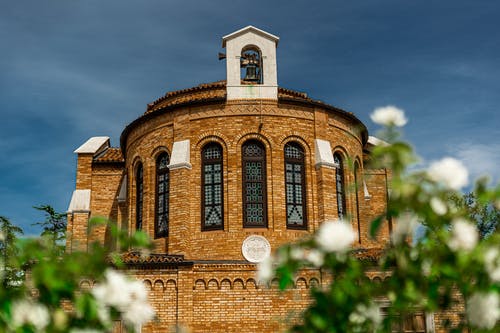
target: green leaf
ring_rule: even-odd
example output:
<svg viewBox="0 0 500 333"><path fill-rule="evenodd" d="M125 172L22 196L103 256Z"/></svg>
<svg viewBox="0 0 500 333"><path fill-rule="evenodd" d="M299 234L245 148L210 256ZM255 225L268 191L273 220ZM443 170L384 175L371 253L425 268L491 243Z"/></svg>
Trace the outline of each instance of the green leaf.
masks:
<svg viewBox="0 0 500 333"><path fill-rule="evenodd" d="M379 229L380 229L381 225L384 221L384 217L382 216L380 216L371 222L370 229L370 236L373 240L375 238L377 234Z"/></svg>

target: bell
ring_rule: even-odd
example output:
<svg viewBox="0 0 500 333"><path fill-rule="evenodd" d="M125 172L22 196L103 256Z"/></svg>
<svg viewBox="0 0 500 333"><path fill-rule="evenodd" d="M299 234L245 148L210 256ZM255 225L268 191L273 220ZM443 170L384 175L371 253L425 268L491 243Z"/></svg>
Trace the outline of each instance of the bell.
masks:
<svg viewBox="0 0 500 333"><path fill-rule="evenodd" d="M257 73L257 68L255 64L248 64L246 67L246 74L244 80L246 81L250 81L254 82L259 81L259 77Z"/></svg>

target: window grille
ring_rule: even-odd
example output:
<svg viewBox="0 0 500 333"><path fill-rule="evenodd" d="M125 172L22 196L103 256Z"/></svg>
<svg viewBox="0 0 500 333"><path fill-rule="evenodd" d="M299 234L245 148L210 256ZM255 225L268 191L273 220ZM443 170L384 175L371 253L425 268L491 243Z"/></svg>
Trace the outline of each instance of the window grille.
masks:
<svg viewBox="0 0 500 333"><path fill-rule="evenodd" d="M284 151L285 161L285 175L286 197L286 206L287 228L304 229L307 227L306 211L306 201L305 197L306 193L305 188L305 162L304 151L302 147L296 143L291 142L285 145Z"/></svg>
<svg viewBox="0 0 500 333"><path fill-rule="evenodd" d="M242 147L242 161L243 173L242 177L243 183L243 227L267 227L267 200L266 177L266 158L265 147L258 141L251 140L245 143Z"/></svg>
<svg viewBox="0 0 500 333"><path fill-rule="evenodd" d="M338 215L339 219L344 219L346 212L346 204L344 180L344 169L343 162L341 157L338 153L334 153L334 161L337 166L336 171L336 187L337 207Z"/></svg>
<svg viewBox="0 0 500 333"><path fill-rule="evenodd" d="M168 236L169 228L169 171L168 167L169 163L169 156L167 153L163 153L158 156L156 163L156 199L155 234L155 238L165 237Z"/></svg>
<svg viewBox="0 0 500 333"><path fill-rule="evenodd" d="M143 216L143 169L142 164L139 164L136 171L136 230L141 230L142 228Z"/></svg>
<svg viewBox="0 0 500 333"><path fill-rule="evenodd" d="M223 171L222 148L218 143L208 143L202 150L202 202L201 206L202 226L202 230L214 230L223 229Z"/></svg>

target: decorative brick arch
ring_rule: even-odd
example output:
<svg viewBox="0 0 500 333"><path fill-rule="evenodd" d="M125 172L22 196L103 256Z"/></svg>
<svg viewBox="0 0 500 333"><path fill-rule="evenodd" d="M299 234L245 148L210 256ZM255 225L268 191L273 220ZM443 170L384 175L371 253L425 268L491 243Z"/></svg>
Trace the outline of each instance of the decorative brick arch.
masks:
<svg viewBox="0 0 500 333"><path fill-rule="evenodd" d="M161 153L167 153L170 158L171 154L171 151L165 146L157 146L152 150L150 154L150 158L154 161L156 161L156 160Z"/></svg>
<svg viewBox="0 0 500 333"><path fill-rule="evenodd" d="M205 281L202 279L197 279L195 282L193 289L196 290L205 290L207 289L207 285Z"/></svg>
<svg viewBox="0 0 500 333"><path fill-rule="evenodd" d="M238 151L242 144L247 141L250 140L257 140L261 142L262 142L265 147L269 152L271 154L272 150L276 145L269 135L267 135L264 133L247 132L240 135L236 137L233 141L233 146L237 147L237 151Z"/></svg>
<svg viewBox="0 0 500 333"><path fill-rule="evenodd" d="M226 278L225 278L221 281L220 285L220 289L223 290L228 290L232 289L232 285L230 279Z"/></svg>
<svg viewBox="0 0 500 333"><path fill-rule="evenodd" d="M233 289L237 290L241 290L245 289L245 285L243 280L239 278L238 278L233 281Z"/></svg>
<svg viewBox="0 0 500 333"><path fill-rule="evenodd" d="M85 280L80 281L79 285L82 290L90 290L93 286L93 284L91 280L83 279Z"/></svg>
<svg viewBox="0 0 500 333"><path fill-rule="evenodd" d="M279 140L281 147L279 148L283 149L286 144L290 142L297 142L302 145L305 151L309 154L311 154L311 148L309 144L300 134L294 132L291 134L285 135L281 135L278 140Z"/></svg>
<svg viewBox="0 0 500 333"><path fill-rule="evenodd" d="M215 290L219 289L219 282L215 279L210 279L207 284L207 289L211 290Z"/></svg>
<svg viewBox="0 0 500 333"><path fill-rule="evenodd" d="M258 287L256 280L251 278L246 280L245 289L251 290L253 289L257 289Z"/></svg>
<svg viewBox="0 0 500 333"><path fill-rule="evenodd" d="M350 159L349 154L344 146L338 145L332 149L332 154L333 154L337 153L341 155L344 160L347 161Z"/></svg>
<svg viewBox="0 0 500 333"><path fill-rule="evenodd" d="M154 282L153 286L154 290L158 290L163 291L165 289L165 285L163 280L159 279L156 279Z"/></svg>
<svg viewBox="0 0 500 333"><path fill-rule="evenodd" d="M222 145L223 149L227 151L228 149L228 143L232 141L228 137L222 133L218 131L214 131L210 132L204 132L197 136L196 142L194 143L194 147L196 150L200 150L204 145L210 142L216 142Z"/></svg>
<svg viewBox="0 0 500 333"><path fill-rule="evenodd" d="M310 288L317 287L319 287L320 283L318 279L316 278L312 278L309 280L309 284Z"/></svg>
<svg viewBox="0 0 500 333"><path fill-rule="evenodd" d="M306 279L302 277L299 277L295 282L295 288L300 289L307 289L308 287Z"/></svg>

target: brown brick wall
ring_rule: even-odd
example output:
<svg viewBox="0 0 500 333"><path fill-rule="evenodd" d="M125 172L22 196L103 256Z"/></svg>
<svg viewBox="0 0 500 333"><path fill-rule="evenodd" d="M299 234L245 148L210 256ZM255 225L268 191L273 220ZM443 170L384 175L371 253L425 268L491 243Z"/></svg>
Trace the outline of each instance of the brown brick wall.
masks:
<svg viewBox="0 0 500 333"><path fill-rule="evenodd" d="M268 239L273 249L313 233L323 221L337 217L335 178L335 169L315 166L315 138L329 140L333 150L341 153L344 159L347 206L347 212L355 229L360 231L360 242L353 245L364 247L383 246L388 239L388 227L382 230L377 241L368 238L368 222L384 211L386 200L386 175L384 170L363 170L361 130L347 117L319 107L309 107L269 101L236 101L229 103L185 107L155 116L136 126L127 135L125 165L92 163L92 156L79 156L77 171L77 189L91 189L91 215L106 216L126 230L135 230L136 208L135 170L139 162L144 167L144 193L143 230L154 238L156 157L164 150L171 154L174 141L190 139L192 169L170 170L170 225L169 237L154 240L156 253L183 254L186 260L218 260L227 264L205 263L166 269L136 269L131 271L138 279L143 280L150 290L151 301L157 312L158 320L145 326L142 332L166 332L177 324L188 326L195 332L272 332L283 331L309 303L308 293L311 285L328 283L332 278L314 270L305 270L299 274L296 287L282 294L274 288L268 289L255 284L255 265L244 262L240 247L246 237L253 234L262 235ZM241 146L249 138L259 139L266 147L268 228L243 228ZM217 141L223 146L224 208L224 230L201 232L201 148L210 141ZM295 141L304 147L308 230L291 230L286 228L284 167L283 150L286 142ZM68 231L73 233L70 244L87 244L86 217L75 214L68 221ZM118 204L117 197L123 176L128 178L127 202ZM105 227L98 227L91 233L90 240L110 241ZM360 168L358 198L356 203L353 165L356 160ZM364 178L371 197L365 198L363 187Z"/></svg>
<svg viewBox="0 0 500 333"><path fill-rule="evenodd" d="M300 315L310 302L309 292L311 287L321 285L321 273L316 270L302 270L298 276L294 287L284 292L279 291L276 283L272 283L268 286L257 283L255 279L256 267L252 264L199 264L193 266L168 269L134 269L130 271L137 279L142 280L150 292L149 298L152 305L156 309L157 320L147 324L143 328L142 332L174 332L177 325L189 328L190 332L237 332L242 333L249 332L282 332L300 319Z"/></svg>
<svg viewBox="0 0 500 333"><path fill-rule="evenodd" d="M334 170L326 168L315 169L314 138L319 138L330 141L333 148L342 152L346 159L345 177L348 184L354 183L353 170L348 161L359 160L362 168L362 147L359 133L349 120L338 115L333 117L325 110L263 101L259 102L235 102L186 108L160 115L137 127L129 134L127 142L126 166L128 173L134 177L135 162L140 159L144 165L144 206L144 228L152 237L154 225L155 161L158 152L162 148L170 152L174 141L189 139L191 144L191 159L192 169L171 170L170 203L170 234L167 240L156 240L157 252L182 253L189 259L243 259L241 252L241 243L247 235L255 233L265 236L274 248L286 242L292 241L316 230L320 222L337 216ZM267 169L268 229L242 228L241 145L249 138L261 139L266 148ZM201 231L201 167L200 154L202 146L212 140L222 144L224 156L224 231ZM306 153L306 187L308 230L300 231L286 230L283 147L288 141L295 141L302 145ZM347 195L347 207L353 222L353 226L358 229L355 196L351 190ZM135 196L134 179L129 184L130 206L129 221L135 221ZM363 234L361 247L368 244L365 216L360 215L360 223ZM360 204L363 208L364 195L359 194ZM213 239L224 240L214 246Z"/></svg>

